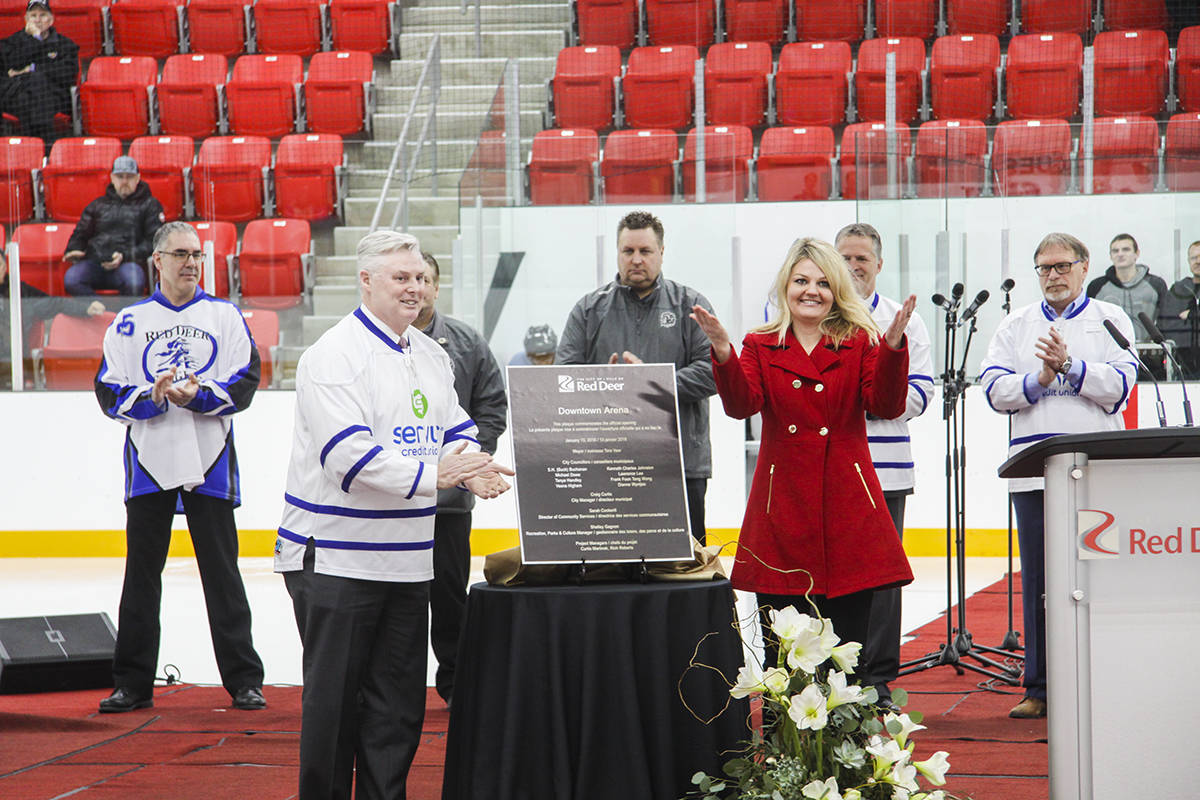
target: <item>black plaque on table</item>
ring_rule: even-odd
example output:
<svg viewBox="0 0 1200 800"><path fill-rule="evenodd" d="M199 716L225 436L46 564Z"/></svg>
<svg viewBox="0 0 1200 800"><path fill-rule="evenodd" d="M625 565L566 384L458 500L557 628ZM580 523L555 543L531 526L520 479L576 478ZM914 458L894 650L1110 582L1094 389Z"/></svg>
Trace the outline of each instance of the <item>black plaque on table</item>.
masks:
<svg viewBox="0 0 1200 800"><path fill-rule="evenodd" d="M692 558L692 544L684 483L673 364L562 366L508 367L509 389L522 563L543 564L677 560Z"/></svg>

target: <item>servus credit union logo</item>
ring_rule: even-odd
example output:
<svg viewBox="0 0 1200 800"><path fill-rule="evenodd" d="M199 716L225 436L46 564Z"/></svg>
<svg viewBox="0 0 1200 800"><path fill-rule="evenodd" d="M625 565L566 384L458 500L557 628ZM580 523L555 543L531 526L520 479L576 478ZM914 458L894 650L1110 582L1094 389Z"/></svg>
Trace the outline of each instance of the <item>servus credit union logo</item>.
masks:
<svg viewBox="0 0 1200 800"><path fill-rule="evenodd" d="M1117 524L1113 514L1099 509L1080 509L1077 513L1077 524L1078 536L1077 547L1079 560L1165 555L1200 554L1200 525L1181 525L1158 527L1131 525L1123 531Z"/></svg>

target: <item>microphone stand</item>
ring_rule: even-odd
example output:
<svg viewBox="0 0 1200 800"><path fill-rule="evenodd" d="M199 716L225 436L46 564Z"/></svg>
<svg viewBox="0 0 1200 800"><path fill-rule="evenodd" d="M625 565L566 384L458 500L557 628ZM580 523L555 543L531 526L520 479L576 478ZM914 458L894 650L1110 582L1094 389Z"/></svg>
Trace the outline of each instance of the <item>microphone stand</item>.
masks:
<svg viewBox="0 0 1200 800"><path fill-rule="evenodd" d="M1008 627L1000 645L1003 650L1012 651L1024 650L1014 624L1014 539L1014 511L1011 488L1007 493L1007 574L1006 579L1007 593ZM1004 300L1001 306L1006 317L1011 313L1011 291L1015 284L1010 278L1001 285L1004 296ZM1012 415L1007 418L1008 440L1012 441Z"/></svg>
<svg viewBox="0 0 1200 800"><path fill-rule="evenodd" d="M965 321L958 320L957 301L946 305L936 301L944 309L946 346L942 373L943 389L943 417L946 424L946 520L947 572L946 637L937 650L918 659L900 664L898 675L902 676L940 666L952 666L957 674L962 675L965 669L1014 685L1018 685L1021 670L981 655L981 651L1016 657L1007 651L975 645L967 628L965 606L965 509L966 487L965 450L965 391L969 384L965 376L965 367L971 341L977 329L976 320L972 314L960 366L955 368L954 359L957 342L957 330ZM958 600L956 629L951 613L956 587ZM963 657L969 657L983 666L965 661Z"/></svg>

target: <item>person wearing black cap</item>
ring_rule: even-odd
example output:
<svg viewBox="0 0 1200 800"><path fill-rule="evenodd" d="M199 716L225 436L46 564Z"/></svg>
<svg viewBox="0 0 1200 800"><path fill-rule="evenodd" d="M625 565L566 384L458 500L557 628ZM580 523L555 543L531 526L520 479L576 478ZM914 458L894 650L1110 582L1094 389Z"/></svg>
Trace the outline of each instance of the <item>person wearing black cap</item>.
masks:
<svg viewBox="0 0 1200 800"><path fill-rule="evenodd" d="M78 46L69 38L57 32L48 0L29 0L25 16L25 28L0 41L0 108L17 118L24 133L43 139L48 152L55 137L53 121L56 113L71 114L71 88L75 85L79 71Z"/></svg>
<svg viewBox="0 0 1200 800"><path fill-rule="evenodd" d="M145 266L151 254L153 237L164 222L163 207L140 180L137 162L129 156L120 156L114 160L109 186L104 194L87 205L68 242L63 260L75 262L64 275L65 288L68 295L94 295L98 289L115 289L124 297L138 297L145 293L147 282Z"/></svg>

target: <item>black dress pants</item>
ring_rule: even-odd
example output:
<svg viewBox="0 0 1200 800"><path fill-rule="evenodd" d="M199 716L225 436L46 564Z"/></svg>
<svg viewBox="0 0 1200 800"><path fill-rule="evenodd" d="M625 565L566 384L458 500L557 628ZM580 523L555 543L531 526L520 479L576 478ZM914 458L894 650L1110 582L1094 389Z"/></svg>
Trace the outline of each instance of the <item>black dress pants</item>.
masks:
<svg viewBox="0 0 1200 800"><path fill-rule="evenodd" d="M897 678L900 662L901 608L901 589L898 587L873 591L869 630L860 657L860 671L863 685L875 685L882 697L890 697L890 689L886 686ZM885 492L884 496L894 524L902 540L905 503L907 494Z"/></svg>
<svg viewBox="0 0 1200 800"><path fill-rule="evenodd" d="M430 636L432 649L438 664L435 681L436 690L442 699L449 702L453 692L458 646L464 617L470 565L470 535L472 524L472 513L439 512L435 518L433 557L434 578L430 588Z"/></svg>
<svg viewBox="0 0 1200 800"><path fill-rule="evenodd" d="M409 583L362 580L322 574L314 571L314 547L310 540L301 571L284 573L285 584L291 598L303 648L302 723L300 741L299 800L349 800L353 783L356 800L405 800L407 775L418 746L425 707L429 582Z"/></svg>
<svg viewBox="0 0 1200 800"><path fill-rule="evenodd" d="M708 478L685 478L685 489L687 497L692 537L702 545L706 545L706 526L705 501Z"/></svg>
<svg viewBox="0 0 1200 800"><path fill-rule="evenodd" d="M115 685L148 695L152 690L159 651L160 635L161 575L167 556L177 498L182 498L202 584L215 656L223 685L232 694L243 687L263 685L263 666L251 639L251 614L238 564L238 538L231 501L191 492L172 490L136 496L127 500L127 558L119 614L113 673Z"/></svg>

